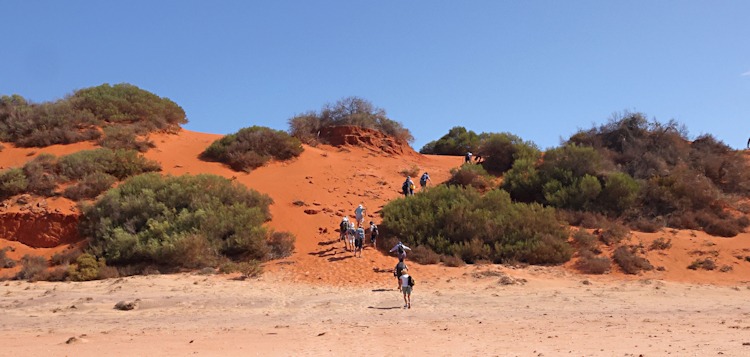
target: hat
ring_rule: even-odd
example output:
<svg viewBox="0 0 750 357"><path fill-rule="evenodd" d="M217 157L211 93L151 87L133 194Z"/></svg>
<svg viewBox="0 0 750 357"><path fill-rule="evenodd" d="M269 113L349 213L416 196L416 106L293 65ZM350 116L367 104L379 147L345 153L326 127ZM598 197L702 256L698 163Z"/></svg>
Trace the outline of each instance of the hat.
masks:
<svg viewBox="0 0 750 357"><path fill-rule="evenodd" d="M348 216L344 216L343 219L344 221L348 221Z"/></svg>
<svg viewBox="0 0 750 357"><path fill-rule="evenodd" d="M362 204L358 204L360 205L357 207L362 208Z"/></svg>

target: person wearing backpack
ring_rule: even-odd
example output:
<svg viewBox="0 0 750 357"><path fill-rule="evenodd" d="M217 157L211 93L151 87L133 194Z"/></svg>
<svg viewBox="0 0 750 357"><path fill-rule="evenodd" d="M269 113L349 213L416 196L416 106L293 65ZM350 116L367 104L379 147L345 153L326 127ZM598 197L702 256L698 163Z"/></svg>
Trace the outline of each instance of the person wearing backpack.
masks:
<svg viewBox="0 0 750 357"><path fill-rule="evenodd" d="M401 285L401 290L403 294L404 302L405 302L404 309L411 308L410 298L412 290L413 290L414 282L413 278L408 274L408 269L404 268L400 277Z"/></svg>
<svg viewBox="0 0 750 357"><path fill-rule="evenodd" d="M402 186L402 193L403 191L405 197L407 197L411 195L413 195L414 185L413 181L411 179L409 175L406 179Z"/></svg>
<svg viewBox="0 0 750 357"><path fill-rule="evenodd" d="M410 248L406 246L401 242L400 241L388 252L392 252L397 251L399 261L403 261L405 259L406 255L406 250L411 250Z"/></svg>
<svg viewBox="0 0 750 357"><path fill-rule="evenodd" d="M356 229L355 244L354 243L355 248L354 253L355 258L357 255L357 251L359 251L359 257L361 258L362 256L363 244L365 236L365 232L363 227L360 226L360 227Z"/></svg>
<svg viewBox="0 0 750 357"><path fill-rule="evenodd" d="M403 271L408 268L407 267L404 261L402 260L397 263L397 264L394 269L394 273L393 274L397 279L398 290L401 291L401 285L400 278L403 273Z"/></svg>
<svg viewBox="0 0 750 357"><path fill-rule="evenodd" d="M349 242L349 245L353 252L355 249L355 243L356 229L354 223L351 221L349 221L348 224L347 234L347 238Z"/></svg>
<svg viewBox="0 0 750 357"><path fill-rule="evenodd" d="M430 181L431 183L431 180L429 175L427 172L423 172L425 173L420 177L420 182L421 190L424 190L427 186L427 182Z"/></svg>
<svg viewBox="0 0 750 357"><path fill-rule="evenodd" d="M349 250L347 238L347 234L349 226L348 224L349 224L348 216L344 216L341 222L340 223L340 239L344 241L345 246L345 250Z"/></svg>
<svg viewBox="0 0 750 357"><path fill-rule="evenodd" d="M376 247L376 241L377 237L379 234L378 228L374 223L373 221L370 221L370 233L371 245L374 247Z"/></svg>

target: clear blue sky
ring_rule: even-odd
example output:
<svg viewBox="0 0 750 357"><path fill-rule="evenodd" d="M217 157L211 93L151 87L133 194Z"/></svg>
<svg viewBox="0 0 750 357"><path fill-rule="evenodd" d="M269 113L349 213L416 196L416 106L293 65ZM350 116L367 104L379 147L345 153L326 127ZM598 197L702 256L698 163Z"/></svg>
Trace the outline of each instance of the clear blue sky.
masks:
<svg viewBox="0 0 750 357"><path fill-rule="evenodd" d="M688 126L691 137L708 132L733 147L744 149L750 130L750 1L743 0L529 1L306 0L290 1L84 1L0 0L0 94L18 94L37 102L55 100L77 89L108 83L130 83L175 101L187 111L189 130L225 134L256 124L286 130L288 118L351 95L366 98L412 131L416 150L459 125L478 132L511 132L544 148L555 146L578 129L604 123L614 112L639 111L664 123L673 118Z"/></svg>

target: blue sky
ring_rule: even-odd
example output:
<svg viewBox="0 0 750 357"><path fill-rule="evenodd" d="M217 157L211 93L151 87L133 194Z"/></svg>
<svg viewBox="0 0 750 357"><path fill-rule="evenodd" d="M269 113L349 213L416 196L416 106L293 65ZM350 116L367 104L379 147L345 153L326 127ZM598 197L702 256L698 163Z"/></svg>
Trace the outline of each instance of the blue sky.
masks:
<svg viewBox="0 0 750 357"><path fill-rule="evenodd" d="M420 1L416 0L266 1L31 1L1 0L0 94L18 94L37 102L55 100L78 89L108 83L130 83L175 101L187 111L189 130L225 134L256 124L286 130L288 118L349 96L366 98L412 131L416 150L459 125L478 132L511 132L544 148L554 147L577 130L604 123L616 112L639 111L662 122L675 119L686 125L692 137L709 132L732 147L744 148L750 131L750 1L668 1L577 1Z"/></svg>

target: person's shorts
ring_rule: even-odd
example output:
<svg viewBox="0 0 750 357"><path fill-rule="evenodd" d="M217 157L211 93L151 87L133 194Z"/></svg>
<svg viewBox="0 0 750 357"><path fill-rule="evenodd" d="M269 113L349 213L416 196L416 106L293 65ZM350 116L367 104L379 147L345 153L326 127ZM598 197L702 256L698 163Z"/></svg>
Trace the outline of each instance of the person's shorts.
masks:
<svg viewBox="0 0 750 357"><path fill-rule="evenodd" d="M408 295L411 294L412 290L412 286L402 286L402 291L403 293Z"/></svg>
<svg viewBox="0 0 750 357"><path fill-rule="evenodd" d="M358 238L359 239L355 239L355 247L360 248L362 248L363 244L363 240Z"/></svg>

